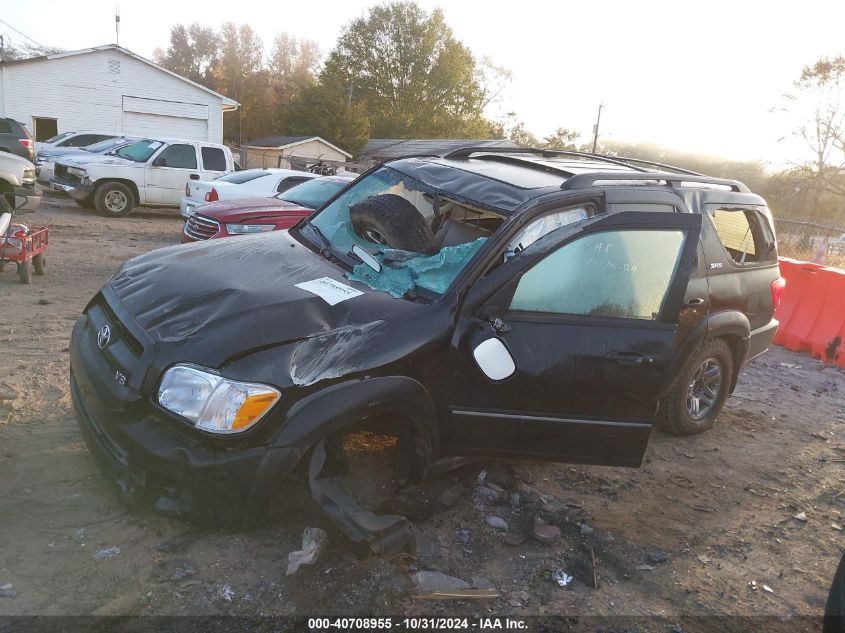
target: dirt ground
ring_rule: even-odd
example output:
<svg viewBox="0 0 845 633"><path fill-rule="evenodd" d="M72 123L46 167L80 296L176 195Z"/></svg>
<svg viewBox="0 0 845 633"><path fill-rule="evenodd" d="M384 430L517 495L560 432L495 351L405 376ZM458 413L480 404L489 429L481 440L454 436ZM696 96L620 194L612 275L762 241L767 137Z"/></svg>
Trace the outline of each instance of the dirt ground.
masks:
<svg viewBox="0 0 845 633"><path fill-rule="evenodd" d="M424 502L405 503L431 548L416 560L405 555L383 560L348 542L312 504L307 494L293 487L273 510L268 524L249 531L230 531L198 526L150 513L130 514L122 508L90 458L77 429L69 397L67 344L72 326L87 301L124 260L142 251L178 243L182 223L174 211L142 211L126 219L107 219L59 198L46 198L40 212L25 218L31 225L52 224L47 274L24 287L9 266L0 277L0 583L12 583L15 597L0 597L0 614L245 614L249 615L406 614L490 614L604 616L772 615L787 618L820 614L842 549L845 502L845 382L842 371L776 347L747 367L715 430L687 439L654 432L642 469L630 469L539 464L474 464L435 478L414 493ZM436 570L462 578L483 577L499 592L499 598L482 601L422 601L411 594L409 576L416 570ZM330 544L317 563L286 578L287 553L299 548L303 527L323 527L329 534ZM536 515L561 527L563 537L549 545L527 537ZM509 523L508 537L485 523L491 514ZM566 588L551 580L558 569L575 578ZM482 469L494 487L476 485Z"/></svg>

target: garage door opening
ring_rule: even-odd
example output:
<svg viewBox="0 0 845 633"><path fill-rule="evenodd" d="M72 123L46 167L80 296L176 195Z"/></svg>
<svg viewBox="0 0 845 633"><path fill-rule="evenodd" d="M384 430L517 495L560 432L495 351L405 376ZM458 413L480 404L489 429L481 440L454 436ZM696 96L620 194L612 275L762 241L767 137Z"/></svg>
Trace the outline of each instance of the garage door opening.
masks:
<svg viewBox="0 0 845 633"><path fill-rule="evenodd" d="M57 135L58 134L57 119L53 118L33 117L34 135L35 141L42 142L47 140Z"/></svg>

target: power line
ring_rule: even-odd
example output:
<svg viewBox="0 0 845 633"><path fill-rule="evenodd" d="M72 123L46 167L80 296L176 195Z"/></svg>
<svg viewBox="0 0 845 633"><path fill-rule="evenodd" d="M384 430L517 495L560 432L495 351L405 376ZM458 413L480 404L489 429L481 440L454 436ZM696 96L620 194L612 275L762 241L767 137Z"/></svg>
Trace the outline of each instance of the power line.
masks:
<svg viewBox="0 0 845 633"><path fill-rule="evenodd" d="M0 19L0 23L4 24L11 29L17 33L33 43L39 47L43 49L47 49L49 47L44 46L25 34L20 31L14 27L4 20Z"/></svg>

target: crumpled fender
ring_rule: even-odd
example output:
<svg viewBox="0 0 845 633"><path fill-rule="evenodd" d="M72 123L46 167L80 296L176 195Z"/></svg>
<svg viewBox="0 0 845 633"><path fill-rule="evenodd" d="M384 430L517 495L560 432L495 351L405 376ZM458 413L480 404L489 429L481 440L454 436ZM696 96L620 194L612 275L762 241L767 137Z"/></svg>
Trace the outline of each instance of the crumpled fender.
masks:
<svg viewBox="0 0 845 633"><path fill-rule="evenodd" d="M439 451L439 438L436 409L432 400L424 386L414 379L406 376L387 376L337 383L306 397L294 404L290 409L273 444L277 446L310 447L327 435L360 421L381 416L392 416L410 420L418 436L426 442L427 462L433 461Z"/></svg>

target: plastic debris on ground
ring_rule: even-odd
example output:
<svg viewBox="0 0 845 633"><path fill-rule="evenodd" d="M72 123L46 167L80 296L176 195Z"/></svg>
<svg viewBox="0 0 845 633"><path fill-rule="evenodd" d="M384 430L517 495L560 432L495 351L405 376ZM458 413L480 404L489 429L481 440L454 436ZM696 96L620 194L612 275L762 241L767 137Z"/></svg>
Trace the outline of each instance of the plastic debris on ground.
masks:
<svg viewBox="0 0 845 633"><path fill-rule="evenodd" d="M304 528L302 540L302 549L289 553L286 575L291 577L303 565L311 565L317 560L324 549L328 541L328 535L322 528Z"/></svg>
<svg viewBox="0 0 845 633"><path fill-rule="evenodd" d="M458 578L436 571L420 571L412 574L411 578L416 590L417 597L423 599L445 599L449 600L472 599L485 599L496 598L500 595L487 580L477 577L473 577L470 583Z"/></svg>
<svg viewBox="0 0 845 633"><path fill-rule="evenodd" d="M357 264L351 273L347 274L348 279L361 282L374 289L386 292L397 298L401 298L407 292L418 286L439 294L444 292L463 268L465 264L481 247L488 238L482 237L468 243L445 247L434 255L422 255L413 252L391 249L385 249L374 257L381 265L381 272L377 272L366 264Z"/></svg>
<svg viewBox="0 0 845 633"><path fill-rule="evenodd" d="M486 517L485 522L491 527L497 530L508 531L508 523L503 519L497 516L491 515Z"/></svg>
<svg viewBox="0 0 845 633"><path fill-rule="evenodd" d="M535 539L543 543L550 544L561 538L561 529L557 526L546 522L539 516L535 518L532 533Z"/></svg>
<svg viewBox="0 0 845 633"><path fill-rule="evenodd" d="M557 570L552 573L552 579L561 587L565 587L569 585L575 578L562 570Z"/></svg>
<svg viewBox="0 0 845 633"><path fill-rule="evenodd" d="M806 522L807 520L806 513L802 511L794 515L793 518L797 520L802 522Z"/></svg>
<svg viewBox="0 0 845 633"><path fill-rule="evenodd" d="M116 546L104 548L97 550L93 556L95 560L105 560L110 559L120 554L121 552L120 548Z"/></svg>

